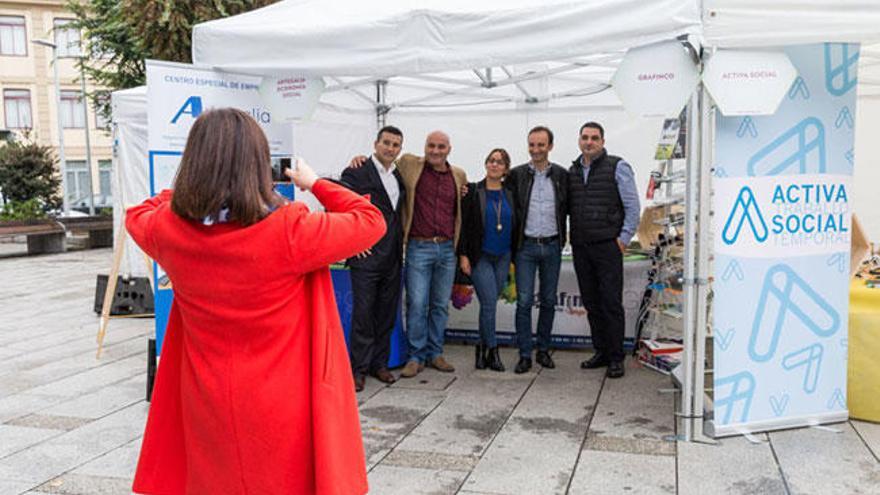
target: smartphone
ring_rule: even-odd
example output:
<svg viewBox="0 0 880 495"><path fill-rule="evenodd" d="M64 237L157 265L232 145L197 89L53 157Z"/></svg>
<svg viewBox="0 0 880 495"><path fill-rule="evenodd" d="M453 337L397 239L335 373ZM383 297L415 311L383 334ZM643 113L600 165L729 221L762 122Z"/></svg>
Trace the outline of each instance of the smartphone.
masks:
<svg viewBox="0 0 880 495"><path fill-rule="evenodd" d="M292 168L292 159L289 157L280 158L280 168L278 182L289 182L292 180L286 175L285 171Z"/></svg>

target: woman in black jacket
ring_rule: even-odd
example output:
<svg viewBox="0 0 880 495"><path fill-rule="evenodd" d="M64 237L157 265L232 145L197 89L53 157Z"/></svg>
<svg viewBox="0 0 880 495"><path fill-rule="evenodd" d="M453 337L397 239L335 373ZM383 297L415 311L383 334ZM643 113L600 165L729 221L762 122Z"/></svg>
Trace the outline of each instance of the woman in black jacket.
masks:
<svg viewBox="0 0 880 495"><path fill-rule="evenodd" d="M470 276L480 304L479 317L480 340L476 347L475 368L480 369L489 368L496 371L504 371L504 366L500 358L495 335L497 301L507 279L512 253L515 216L512 193L503 186L503 180L510 168L510 156L504 149L496 148L491 151L485 161L486 177L478 183L468 185L466 196L462 199L462 236L458 250L460 267L463 273Z"/></svg>

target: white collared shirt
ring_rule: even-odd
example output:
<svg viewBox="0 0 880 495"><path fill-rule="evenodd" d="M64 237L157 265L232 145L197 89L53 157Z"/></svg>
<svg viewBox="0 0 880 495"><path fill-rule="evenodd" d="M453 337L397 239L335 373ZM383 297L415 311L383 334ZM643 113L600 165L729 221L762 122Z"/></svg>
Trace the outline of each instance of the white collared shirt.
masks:
<svg viewBox="0 0 880 495"><path fill-rule="evenodd" d="M385 190L392 204L392 208L396 210L398 201L400 194L399 185L396 178L393 173L396 169L396 165L392 162L391 166L387 170L377 157L373 155L373 161Z"/></svg>

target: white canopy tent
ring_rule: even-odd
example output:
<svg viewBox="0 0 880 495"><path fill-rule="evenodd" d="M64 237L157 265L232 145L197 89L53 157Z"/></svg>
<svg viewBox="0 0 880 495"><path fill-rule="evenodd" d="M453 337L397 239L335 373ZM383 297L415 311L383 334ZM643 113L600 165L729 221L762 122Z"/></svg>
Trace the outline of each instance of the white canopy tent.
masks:
<svg viewBox="0 0 880 495"><path fill-rule="evenodd" d="M508 147L516 161L525 161L525 134L531 126L545 123L558 132L552 160L565 164L577 154L575 132L585 119L606 123L609 149L634 163L639 182L646 182L660 125L658 119L643 119L627 114L609 86L612 73L628 48L678 38L709 47L761 47L831 41L880 42L880 7L871 0L787 0L769 3L756 0L662 0L647 3L635 0L574 1L552 0L445 0L362 2L350 0L286 0L249 13L196 25L193 31L193 63L222 70L267 75L301 74L324 77L326 88L312 121L295 125L295 153L308 159L322 174L338 174L351 155L369 151L377 123L388 120L406 132L405 150L420 152L421 135L440 127L452 135L452 161L464 166L473 178L480 177L483 155L494 146ZM862 50L863 83L859 90L872 113L859 108L860 135L880 125L880 76L865 77L865 73L880 74L880 50ZM880 143L865 137L857 139L857 184L855 212L869 215L867 183L860 174L880 178L875 157L880 156ZM696 316L707 293L695 283L707 276L704 270L685 274L691 283L689 343L701 342L705 318ZM692 167L691 185L703 184L703 195L707 195L706 178L698 172L711 166L711 135L692 132L689 150L707 150L701 161L697 151L688 158L703 167ZM700 401L689 400L685 415L702 409L702 380L692 379L703 371L700 363L686 378L685 388ZM117 162L122 183L129 174L145 177L144 160L132 161L120 150ZM709 206L697 187L691 187L691 208ZM880 216L863 220L874 238L880 238ZM690 252L693 267L708 254ZM702 116L693 105L690 122L698 122ZM135 197L117 199L117 205L141 200ZM129 268L136 272L137 258L129 255ZM119 122L119 143L122 148L123 124ZM689 359L703 362L699 350ZM700 436L700 422L696 422L694 436Z"/></svg>

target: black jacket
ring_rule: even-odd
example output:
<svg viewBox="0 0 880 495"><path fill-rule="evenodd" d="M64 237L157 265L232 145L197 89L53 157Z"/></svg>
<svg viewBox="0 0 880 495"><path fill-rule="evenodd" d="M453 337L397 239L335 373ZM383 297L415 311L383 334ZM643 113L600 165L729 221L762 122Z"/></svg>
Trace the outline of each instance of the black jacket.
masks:
<svg viewBox="0 0 880 495"><path fill-rule="evenodd" d="M623 224L625 214L616 179L617 166L621 159L604 151L590 165L588 180L585 186L583 177L584 169L579 158L574 160L569 170L568 194L571 245L584 245L616 239L620 234Z"/></svg>
<svg viewBox="0 0 880 495"><path fill-rule="evenodd" d="M406 200L406 193L401 176L396 169L393 173L399 186L400 194L396 207L393 207L371 156L360 168L347 167L343 172L339 183L359 194L369 194L371 203L382 212L387 228L385 235L371 248L372 254L363 258L352 257L348 259L346 264L353 268L379 271L389 269L396 262L401 262L403 251L403 243L402 210Z"/></svg>
<svg viewBox="0 0 880 495"><path fill-rule="evenodd" d="M522 246L532 187L534 180L534 172L527 163L512 168L503 184L510 189L514 198L514 210L516 217L516 228L514 238L514 247L516 251ZM564 246L566 242L566 224L568 184L568 172L560 165L551 162L548 173L554 188L556 207L556 220L560 246Z"/></svg>
<svg viewBox="0 0 880 495"><path fill-rule="evenodd" d="M474 267L481 257L485 230L486 194L485 179L477 183L468 183L468 193L462 198L462 232L457 252L459 256L467 256L472 267ZM503 191L512 210L512 224L513 234L511 240L512 245L511 249L512 255L515 251L515 234L517 230L517 219L516 208L513 194L510 189L504 188Z"/></svg>

